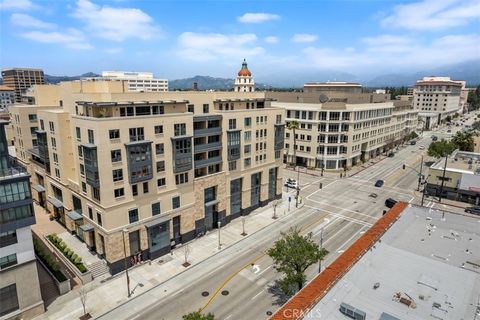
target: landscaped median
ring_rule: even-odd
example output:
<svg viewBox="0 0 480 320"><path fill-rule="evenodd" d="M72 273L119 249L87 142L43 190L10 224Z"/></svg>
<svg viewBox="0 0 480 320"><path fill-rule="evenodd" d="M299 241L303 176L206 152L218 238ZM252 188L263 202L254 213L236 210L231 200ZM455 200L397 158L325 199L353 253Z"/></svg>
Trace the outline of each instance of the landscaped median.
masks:
<svg viewBox="0 0 480 320"><path fill-rule="evenodd" d="M67 259L82 273L83 273L87 272L87 268L85 266L82 262L82 258L75 253L69 248L68 247L62 239L55 234L51 234L47 236L47 238L56 248L60 250Z"/></svg>

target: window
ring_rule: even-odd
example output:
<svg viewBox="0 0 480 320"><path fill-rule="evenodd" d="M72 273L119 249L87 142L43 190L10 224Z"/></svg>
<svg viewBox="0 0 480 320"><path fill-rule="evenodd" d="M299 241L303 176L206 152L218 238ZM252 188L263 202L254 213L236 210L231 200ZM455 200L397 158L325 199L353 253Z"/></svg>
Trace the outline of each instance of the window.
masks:
<svg viewBox="0 0 480 320"><path fill-rule="evenodd" d="M82 182L82 192L84 193L88 192L87 191L86 183L84 182Z"/></svg>
<svg viewBox="0 0 480 320"><path fill-rule="evenodd" d="M188 183L188 172L186 173L181 173L176 175L175 177L176 183L177 185L181 184Z"/></svg>
<svg viewBox="0 0 480 320"><path fill-rule="evenodd" d="M114 182L121 181L123 180L123 170L121 169L116 169L112 171L113 179Z"/></svg>
<svg viewBox="0 0 480 320"><path fill-rule="evenodd" d="M155 135L156 134L163 134L163 125L156 125L154 128Z"/></svg>
<svg viewBox="0 0 480 320"><path fill-rule="evenodd" d="M57 153L53 153L53 160L57 165L58 163L58 154Z"/></svg>
<svg viewBox="0 0 480 320"><path fill-rule="evenodd" d="M114 197L116 198L123 197L124 195L124 188L117 188L119 189L114 189Z"/></svg>
<svg viewBox="0 0 480 320"><path fill-rule="evenodd" d="M94 131L90 129L89 128L87 132L88 134L88 142L92 144L96 143L94 141Z"/></svg>
<svg viewBox="0 0 480 320"><path fill-rule="evenodd" d="M92 190L93 198L99 201L100 201L100 189L95 187L92 187Z"/></svg>
<svg viewBox="0 0 480 320"><path fill-rule="evenodd" d="M203 104L203 113L209 113L209 104Z"/></svg>
<svg viewBox="0 0 480 320"><path fill-rule="evenodd" d="M130 142L136 141L140 141L144 140L144 128L142 127L138 127L140 128L129 128L129 132Z"/></svg>
<svg viewBox="0 0 480 320"><path fill-rule="evenodd" d="M251 163L251 159L249 158L245 158L244 161L244 167L250 167Z"/></svg>
<svg viewBox="0 0 480 320"><path fill-rule="evenodd" d="M157 161L156 165L157 171L157 172L161 172L165 171L165 161L161 160L163 161Z"/></svg>
<svg viewBox="0 0 480 320"><path fill-rule="evenodd" d="M194 105L192 104L188 104L187 107L187 112L195 113L194 112Z"/></svg>
<svg viewBox="0 0 480 320"><path fill-rule="evenodd" d="M276 124L281 124L282 119L282 115L276 115Z"/></svg>
<svg viewBox="0 0 480 320"><path fill-rule="evenodd" d="M144 182L143 185L143 192L144 194L149 192L148 182Z"/></svg>
<svg viewBox="0 0 480 320"><path fill-rule="evenodd" d="M120 133L119 129L112 129L114 130L109 130L109 137L111 140L114 139L120 139Z"/></svg>
<svg viewBox="0 0 480 320"><path fill-rule="evenodd" d="M51 141L52 147L56 148L56 139L53 137L51 137Z"/></svg>
<svg viewBox="0 0 480 320"><path fill-rule="evenodd" d="M116 162L120 162L122 160L121 151L120 149L115 149L117 150L112 150L111 153L111 159L113 163Z"/></svg>
<svg viewBox="0 0 480 320"><path fill-rule="evenodd" d="M245 131L244 134L244 140L247 141L251 141L251 131Z"/></svg>
<svg viewBox="0 0 480 320"><path fill-rule="evenodd" d="M96 213L97 217L97 222L101 227L102 225L102 218L101 213L97 211Z"/></svg>
<svg viewBox="0 0 480 320"><path fill-rule="evenodd" d="M133 210L129 210L128 215L129 213L129 223L133 223L138 221L139 220L138 213L138 209L131 209Z"/></svg>
<svg viewBox="0 0 480 320"><path fill-rule="evenodd" d="M57 168L55 168L55 174L57 178L60 178L60 170Z"/></svg>
<svg viewBox="0 0 480 320"><path fill-rule="evenodd" d="M0 301L2 302L0 305L0 316L3 316L8 314L14 311L19 309L18 296L17 297L16 283L9 285L0 289Z"/></svg>
<svg viewBox="0 0 480 320"><path fill-rule="evenodd" d="M237 169L237 165L236 161L230 161L229 164L229 171L233 171Z"/></svg>
<svg viewBox="0 0 480 320"><path fill-rule="evenodd" d="M229 129L232 130L232 129L236 129L236 119L229 119Z"/></svg>
<svg viewBox="0 0 480 320"><path fill-rule="evenodd" d="M251 152L251 146L250 144L248 145L244 145L244 153L247 154Z"/></svg>
<svg viewBox="0 0 480 320"><path fill-rule="evenodd" d="M81 139L81 129L78 127L76 127L76 138L79 142Z"/></svg>
<svg viewBox="0 0 480 320"><path fill-rule="evenodd" d="M157 179L157 187L161 187L166 185L166 179L164 178L159 178L161 179Z"/></svg>
<svg viewBox="0 0 480 320"><path fill-rule="evenodd" d="M4 257L0 257L0 270L17 264L17 257L15 253ZM3 305L3 300L2 303Z"/></svg>
<svg viewBox="0 0 480 320"><path fill-rule="evenodd" d="M17 235L15 230L11 230L13 231L8 231L0 233L0 248L1 248L17 243Z"/></svg>
<svg viewBox="0 0 480 320"><path fill-rule="evenodd" d="M244 119L244 126L246 127L250 127L251 125L251 117L247 117L245 118Z"/></svg>
<svg viewBox="0 0 480 320"><path fill-rule="evenodd" d="M159 144L155 144L155 150L157 155L163 155L164 153L164 144L162 143L157 143Z"/></svg>
<svg viewBox="0 0 480 320"><path fill-rule="evenodd" d="M93 220L93 209L90 207L88 207L88 214L90 219Z"/></svg>
<svg viewBox="0 0 480 320"><path fill-rule="evenodd" d="M138 194L138 185L134 184L136 185L132 185L132 194L133 196L137 196Z"/></svg>
<svg viewBox="0 0 480 320"><path fill-rule="evenodd" d="M174 124L174 135L177 136L181 136L186 135L186 124L184 123L180 123L182 124Z"/></svg>
<svg viewBox="0 0 480 320"><path fill-rule="evenodd" d="M50 121L49 123L49 127L50 131L54 132L55 130L54 123Z"/></svg>
<svg viewBox="0 0 480 320"><path fill-rule="evenodd" d="M83 147L82 146L78 146L78 153L80 158L83 157Z"/></svg>
<svg viewBox="0 0 480 320"><path fill-rule="evenodd" d="M34 122L37 120L37 115L35 114L30 114L28 115L29 121Z"/></svg>
<svg viewBox="0 0 480 320"><path fill-rule="evenodd" d="M176 196L172 198L172 209L176 209L180 207L180 196Z"/></svg>
<svg viewBox="0 0 480 320"><path fill-rule="evenodd" d="M153 216L157 215L161 213L160 206L160 202L156 202L151 205L152 215Z"/></svg>

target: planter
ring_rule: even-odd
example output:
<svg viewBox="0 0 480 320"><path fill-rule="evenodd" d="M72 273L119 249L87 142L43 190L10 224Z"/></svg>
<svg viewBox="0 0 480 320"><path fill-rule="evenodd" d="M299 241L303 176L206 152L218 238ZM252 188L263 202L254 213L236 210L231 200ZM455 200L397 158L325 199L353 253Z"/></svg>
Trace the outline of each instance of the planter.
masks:
<svg viewBox="0 0 480 320"><path fill-rule="evenodd" d="M40 263L53 279L58 289L60 295L62 295L70 291L71 289L70 283L70 279L67 278L67 279L61 282L54 276L50 270L44 263L41 258L37 256L37 259L39 263Z"/></svg>

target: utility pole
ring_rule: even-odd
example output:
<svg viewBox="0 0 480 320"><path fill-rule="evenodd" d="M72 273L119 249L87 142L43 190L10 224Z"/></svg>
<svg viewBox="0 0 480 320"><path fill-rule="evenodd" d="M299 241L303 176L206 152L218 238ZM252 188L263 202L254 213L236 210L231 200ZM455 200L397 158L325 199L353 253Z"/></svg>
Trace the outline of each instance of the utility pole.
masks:
<svg viewBox="0 0 480 320"><path fill-rule="evenodd" d="M423 160L423 154L421 157L420 171L418 181L418 186L417 191L420 191L420 188L422 176Z"/></svg>
<svg viewBox="0 0 480 320"><path fill-rule="evenodd" d="M220 231L221 227L221 223L219 220L217 224L218 226L218 250L221 250L221 237L220 239L221 233Z"/></svg>
<svg viewBox="0 0 480 320"><path fill-rule="evenodd" d="M447 163L448 159L448 155L449 154L445 155L445 161L443 173L440 189L439 200L440 203L442 197L444 184L446 172Z"/></svg>
<svg viewBox="0 0 480 320"><path fill-rule="evenodd" d="M423 183L422 197L421 201L421 205L423 208L424 203L425 193L426 189L427 179L425 179Z"/></svg>
<svg viewBox="0 0 480 320"><path fill-rule="evenodd" d="M128 270L128 265L126 249L125 236L125 234L128 234L128 230L127 229L123 229L122 231L122 235L124 248L124 258L126 274L127 287L128 297L129 299L131 295L130 291L130 287L129 282L130 284Z"/></svg>
<svg viewBox="0 0 480 320"><path fill-rule="evenodd" d="M299 195L300 191L299 182L300 174L299 167L297 167L297 179L296 196L296 208L298 208L299 199Z"/></svg>
<svg viewBox="0 0 480 320"><path fill-rule="evenodd" d="M320 232L320 250L323 251L323 227ZM322 263L322 259L320 259L319 262L319 271L317 272L321 273Z"/></svg>

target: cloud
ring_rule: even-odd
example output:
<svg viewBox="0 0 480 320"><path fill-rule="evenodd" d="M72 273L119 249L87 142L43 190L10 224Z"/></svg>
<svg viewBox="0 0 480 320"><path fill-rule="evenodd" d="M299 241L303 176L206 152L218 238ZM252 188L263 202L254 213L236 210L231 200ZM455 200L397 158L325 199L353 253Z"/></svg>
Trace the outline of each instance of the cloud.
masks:
<svg viewBox="0 0 480 320"><path fill-rule="evenodd" d="M477 0L423 0L423 1L394 6L393 13L381 20L381 25L385 27L392 27L403 28L413 30L432 30L449 28L468 24L471 20L480 18L480 2Z"/></svg>
<svg viewBox="0 0 480 320"><path fill-rule="evenodd" d="M291 40L294 42L303 43L307 43L316 41L318 38L318 36L313 34L306 34L303 33L299 34L295 34L292 38Z"/></svg>
<svg viewBox="0 0 480 320"><path fill-rule="evenodd" d="M200 61L205 61L218 59L227 60L239 60L245 57L250 57L264 53L264 49L261 47L256 45L257 37L256 35L251 33L241 34L200 33L184 32L178 37L179 52L182 57L189 60Z"/></svg>
<svg viewBox="0 0 480 320"><path fill-rule="evenodd" d="M149 39L160 33L159 27L155 25L153 19L147 14L140 9L132 8L115 8L107 6L100 6L95 4L88 0L78 0L73 16L86 24L86 29L94 35L108 40L120 42L130 38L139 38L144 40Z"/></svg>
<svg viewBox="0 0 480 320"><path fill-rule="evenodd" d="M124 50L121 48L118 47L114 48L110 48L102 50L106 53L111 54L116 54L121 52Z"/></svg>
<svg viewBox="0 0 480 320"><path fill-rule="evenodd" d="M270 44L275 44L279 42L279 41L278 37L272 36L268 36L264 38L264 41Z"/></svg>
<svg viewBox="0 0 480 320"><path fill-rule="evenodd" d="M61 44L68 48L75 49L80 49L84 50L93 48L85 39L83 33L78 30L74 29L69 29L64 32L51 31L47 32L43 31L34 31L26 32L19 34L24 38L38 42L44 43L57 44Z"/></svg>
<svg viewBox="0 0 480 320"><path fill-rule="evenodd" d="M11 21L14 25L22 27L30 27L40 29L52 29L56 27L56 25L51 23L44 22L29 15L27 14L15 13L11 15Z"/></svg>
<svg viewBox="0 0 480 320"><path fill-rule="evenodd" d="M39 7L38 6L34 4L29 0L0 0L0 10L14 10L12 11L19 10L29 10L36 9Z"/></svg>
<svg viewBox="0 0 480 320"><path fill-rule="evenodd" d="M237 18L238 21L242 23L261 23L269 21L279 20L280 16L275 14L265 13L245 13L245 14Z"/></svg>

